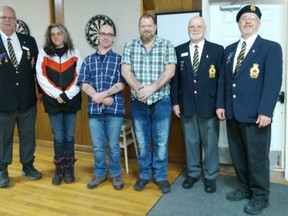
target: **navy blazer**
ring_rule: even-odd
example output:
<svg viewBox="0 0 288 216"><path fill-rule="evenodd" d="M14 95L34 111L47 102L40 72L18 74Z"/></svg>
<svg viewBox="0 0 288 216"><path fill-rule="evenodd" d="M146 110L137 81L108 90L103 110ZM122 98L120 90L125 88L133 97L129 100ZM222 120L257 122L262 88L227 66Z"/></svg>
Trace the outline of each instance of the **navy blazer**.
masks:
<svg viewBox="0 0 288 216"><path fill-rule="evenodd" d="M216 102L218 79L222 63L224 51L223 46L205 40L204 45L196 77L195 75L194 77L189 49L190 41L183 44L175 48L177 57L177 64L175 76L172 78L171 85L171 99L172 105L179 105L181 113L184 117L192 117L196 113L200 116L206 118L211 118L215 116Z"/></svg>
<svg viewBox="0 0 288 216"><path fill-rule="evenodd" d="M258 36L244 59L240 68L235 77L233 74L233 64L234 58L239 41L228 46L225 50L223 65L220 76L219 83L217 105L218 108L224 108L226 119L232 119L234 116L237 121L245 123L255 123L259 114L261 114L272 117L273 113L281 87L282 77L282 52L281 47L278 43L264 39Z"/></svg>
<svg viewBox="0 0 288 216"><path fill-rule="evenodd" d="M36 105L36 94L35 85L36 81L35 76L35 66L38 54L38 50L36 42L34 38L28 35L20 34L16 33L18 38L22 49L22 55L21 59L19 63L18 70L16 70L9 58L8 52L5 48L1 36L0 39L0 102L0 112L14 111L19 110L26 110Z"/></svg>

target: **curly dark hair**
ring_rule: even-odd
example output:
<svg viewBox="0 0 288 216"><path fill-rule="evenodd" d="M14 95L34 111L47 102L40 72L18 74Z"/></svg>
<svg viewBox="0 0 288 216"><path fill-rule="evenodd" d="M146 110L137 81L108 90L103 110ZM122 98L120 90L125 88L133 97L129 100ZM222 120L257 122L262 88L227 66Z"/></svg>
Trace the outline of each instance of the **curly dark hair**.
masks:
<svg viewBox="0 0 288 216"><path fill-rule="evenodd" d="M56 48L51 39L51 30L56 27L60 29L60 30L63 34L64 38L64 47L66 50L70 50L74 49L74 45L73 44L72 39L66 27L63 25L59 23L55 23L48 26L46 31L45 36L44 48L48 55L54 55Z"/></svg>

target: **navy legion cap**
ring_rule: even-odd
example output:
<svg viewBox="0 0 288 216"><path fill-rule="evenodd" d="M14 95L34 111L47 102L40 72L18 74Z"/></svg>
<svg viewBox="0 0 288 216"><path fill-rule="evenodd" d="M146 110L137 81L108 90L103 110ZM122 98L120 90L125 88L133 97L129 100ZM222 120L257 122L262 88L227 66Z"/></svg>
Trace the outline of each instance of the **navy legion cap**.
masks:
<svg viewBox="0 0 288 216"><path fill-rule="evenodd" d="M257 6L253 5L247 5L240 9L241 10L237 13L236 20L238 22L240 18L243 15L241 14L248 13L253 13L257 15L260 21L262 14L260 10Z"/></svg>

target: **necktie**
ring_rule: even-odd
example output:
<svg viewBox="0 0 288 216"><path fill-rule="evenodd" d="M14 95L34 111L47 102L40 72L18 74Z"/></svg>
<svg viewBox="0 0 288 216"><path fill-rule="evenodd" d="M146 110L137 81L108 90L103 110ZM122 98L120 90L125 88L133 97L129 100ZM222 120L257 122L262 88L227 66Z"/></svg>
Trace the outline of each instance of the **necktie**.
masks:
<svg viewBox="0 0 288 216"><path fill-rule="evenodd" d="M193 65L194 75L198 74L197 73L198 68L199 64L199 58L198 47L199 46L195 45L195 49L193 57Z"/></svg>
<svg viewBox="0 0 288 216"><path fill-rule="evenodd" d="M237 61L236 66L234 71L234 75L236 75L239 70L239 69L241 66L242 62L244 58L246 46L246 42L244 41L242 44L241 50L237 58Z"/></svg>
<svg viewBox="0 0 288 216"><path fill-rule="evenodd" d="M12 39L8 38L8 49L11 61L15 68L19 67L18 66L18 64L14 50L12 45L11 40Z"/></svg>

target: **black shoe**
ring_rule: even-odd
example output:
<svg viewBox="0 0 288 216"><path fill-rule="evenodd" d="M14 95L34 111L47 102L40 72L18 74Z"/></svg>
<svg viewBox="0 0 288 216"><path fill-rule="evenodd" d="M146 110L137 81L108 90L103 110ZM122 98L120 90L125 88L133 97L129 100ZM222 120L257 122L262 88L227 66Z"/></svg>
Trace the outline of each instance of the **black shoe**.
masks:
<svg viewBox="0 0 288 216"><path fill-rule="evenodd" d="M214 179L206 179L206 177L204 181L205 191L207 193L214 193L216 190L216 180Z"/></svg>
<svg viewBox="0 0 288 216"><path fill-rule="evenodd" d="M157 181L158 187L159 185L160 190L163 194L168 193L171 191L171 187L168 181L167 180L163 180L158 182Z"/></svg>
<svg viewBox="0 0 288 216"><path fill-rule="evenodd" d="M226 195L226 199L228 199L230 201L239 201L245 199L250 199L252 197L250 193L242 191L243 190L235 190L237 191L232 191L227 193Z"/></svg>
<svg viewBox="0 0 288 216"><path fill-rule="evenodd" d="M36 170L32 164L25 164L27 165L23 165L22 171L22 175L25 176L27 176L30 180L34 180L42 178L42 174L37 170Z"/></svg>
<svg viewBox="0 0 288 216"><path fill-rule="evenodd" d="M139 191L140 191L144 190L147 184L151 182L151 179L147 180L146 179L138 178L138 179L134 185L134 190Z"/></svg>
<svg viewBox="0 0 288 216"><path fill-rule="evenodd" d="M7 166L3 166L3 168L1 165L0 170L0 188L4 188L9 186L10 184L9 176L8 173Z"/></svg>
<svg viewBox="0 0 288 216"><path fill-rule="evenodd" d="M249 203L245 205L244 210L245 213L253 215L260 214L265 207L266 209L269 205L269 203L270 202L259 199L252 198L249 202Z"/></svg>
<svg viewBox="0 0 288 216"><path fill-rule="evenodd" d="M195 183L199 181L199 178L195 178L190 176L186 176L188 177L183 181L182 186L183 188L188 189L192 188L194 184Z"/></svg>

